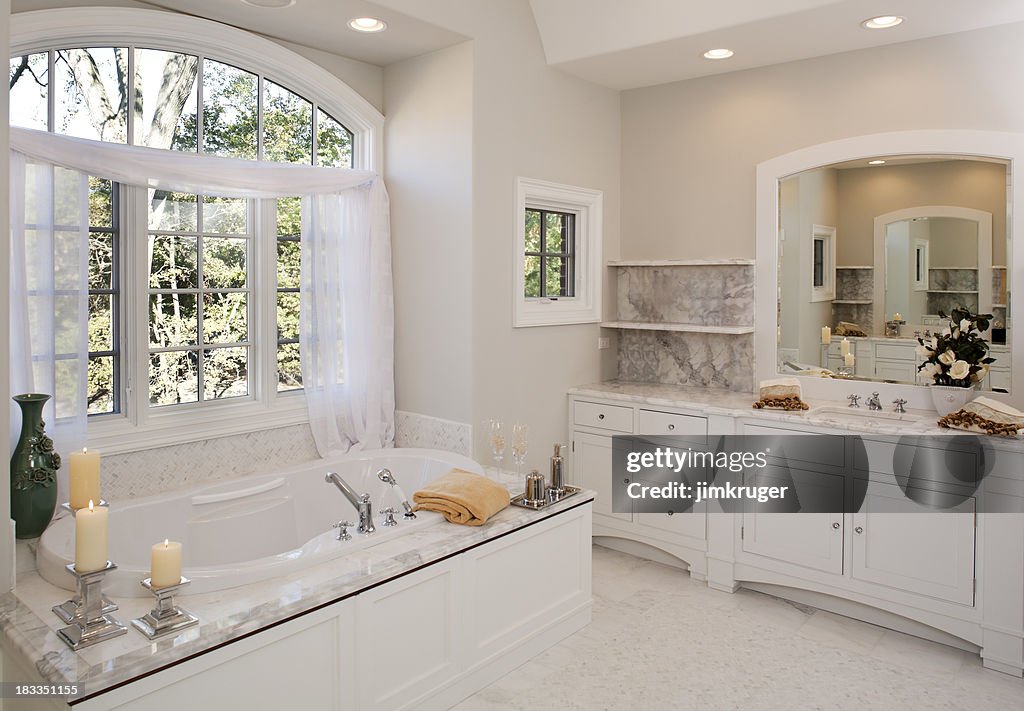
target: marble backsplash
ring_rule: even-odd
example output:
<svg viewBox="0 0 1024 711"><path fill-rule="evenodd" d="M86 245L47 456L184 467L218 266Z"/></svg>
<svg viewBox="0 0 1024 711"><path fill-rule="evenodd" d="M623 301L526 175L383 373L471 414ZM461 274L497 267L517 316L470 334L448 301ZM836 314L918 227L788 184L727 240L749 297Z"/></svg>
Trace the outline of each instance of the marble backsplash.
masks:
<svg viewBox="0 0 1024 711"><path fill-rule="evenodd" d="M650 323L689 324L703 326L754 326L754 265L747 263L734 263L669 265L655 264L617 267L617 320ZM625 381L701 386L748 392L753 390L753 337L748 334L740 335L702 332L623 329L619 335L618 378Z"/></svg>
<svg viewBox="0 0 1024 711"><path fill-rule="evenodd" d="M944 268L931 268L929 276L929 289L957 291L978 291L978 271L974 269Z"/></svg>
<svg viewBox="0 0 1024 711"><path fill-rule="evenodd" d="M871 300L875 297L873 293L874 285L874 270L870 268L861 268L837 267L836 274L836 298L843 300Z"/></svg>
<svg viewBox="0 0 1024 711"><path fill-rule="evenodd" d="M679 266L621 267L617 269L617 319L623 321L664 322L696 324L718 326L753 326L754 269L752 265L729 264L712 266Z"/></svg>
<svg viewBox="0 0 1024 711"><path fill-rule="evenodd" d="M317 459L318 454L308 425L302 424L120 454L104 455L102 468L104 497L114 501L146 496L182 489L206 483L253 474L259 474ZM396 447L424 447L456 452L468 456L472 454L472 429L469 424L450 421L414 413L398 411L396 415Z"/></svg>
<svg viewBox="0 0 1024 711"><path fill-rule="evenodd" d="M618 378L625 381L703 386L745 392L753 392L753 336L745 335L635 330L622 330L619 339L618 364Z"/></svg>

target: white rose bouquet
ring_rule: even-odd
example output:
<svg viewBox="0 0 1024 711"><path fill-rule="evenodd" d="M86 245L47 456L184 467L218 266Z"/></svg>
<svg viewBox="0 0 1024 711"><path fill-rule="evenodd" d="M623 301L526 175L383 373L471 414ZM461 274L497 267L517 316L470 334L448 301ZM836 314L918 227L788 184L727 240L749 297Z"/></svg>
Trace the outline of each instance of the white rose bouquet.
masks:
<svg viewBox="0 0 1024 711"><path fill-rule="evenodd" d="M990 364L996 360L988 356L989 344L980 334L989 328L991 314L973 315L964 307L953 310L949 317L949 326L939 334L928 339L918 338L917 354L924 359L917 369L933 384L972 388L987 376ZM946 318L945 313L939 312L940 317Z"/></svg>

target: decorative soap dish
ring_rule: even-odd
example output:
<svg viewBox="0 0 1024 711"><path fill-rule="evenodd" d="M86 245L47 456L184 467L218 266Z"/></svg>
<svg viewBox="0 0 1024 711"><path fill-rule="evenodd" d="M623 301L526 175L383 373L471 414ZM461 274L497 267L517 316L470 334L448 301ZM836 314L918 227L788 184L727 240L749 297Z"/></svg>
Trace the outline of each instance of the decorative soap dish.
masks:
<svg viewBox="0 0 1024 711"><path fill-rule="evenodd" d="M563 487L563 492L556 495L552 490L548 490L546 498L541 500L531 500L526 498L526 494L520 494L512 498L510 503L515 506L537 511L570 497L580 492L580 488L567 485Z"/></svg>

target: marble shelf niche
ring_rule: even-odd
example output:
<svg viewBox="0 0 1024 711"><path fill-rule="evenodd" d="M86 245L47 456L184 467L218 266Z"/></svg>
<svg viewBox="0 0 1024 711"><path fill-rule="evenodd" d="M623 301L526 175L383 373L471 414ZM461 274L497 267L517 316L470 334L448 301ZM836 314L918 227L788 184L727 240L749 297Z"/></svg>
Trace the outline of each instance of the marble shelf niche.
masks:
<svg viewBox="0 0 1024 711"><path fill-rule="evenodd" d="M713 387L749 393L753 386L753 291L754 261L749 259L712 259L708 260L622 260L607 263L617 271L617 318L601 323L602 327L618 329L618 378L625 381Z"/></svg>
<svg viewBox="0 0 1024 711"><path fill-rule="evenodd" d="M874 266L836 266L836 297L832 302L832 327L834 331L840 321L858 324L870 331L874 313L873 290Z"/></svg>

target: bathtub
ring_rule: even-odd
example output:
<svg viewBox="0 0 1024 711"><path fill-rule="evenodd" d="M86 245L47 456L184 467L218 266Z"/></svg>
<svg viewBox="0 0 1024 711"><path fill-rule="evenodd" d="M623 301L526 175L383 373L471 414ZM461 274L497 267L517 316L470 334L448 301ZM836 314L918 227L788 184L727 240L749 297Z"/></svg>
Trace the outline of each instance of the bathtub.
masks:
<svg viewBox="0 0 1024 711"><path fill-rule="evenodd" d="M183 575L193 582L180 592L187 595L221 590L289 574L443 522L441 514L419 511L415 520L403 519L400 492L376 478L380 468L390 468L399 486L411 500L414 491L454 467L482 473L480 465L464 456L436 450L410 448L378 450L310 462L287 470L241 478L111 505L109 520L109 558L119 566L104 580L104 593L113 597L149 596L139 582L149 575L151 545L167 539L183 542ZM74 559L74 519L68 515L53 522L40 538L37 554L38 573L50 583L72 591L75 579L64 567ZM333 523L343 520L358 522L358 514L344 496L323 478L328 470L337 472L359 493L370 493L377 532L366 537L351 527L352 540L338 542ZM395 507L398 526L384 527L381 509Z"/></svg>

